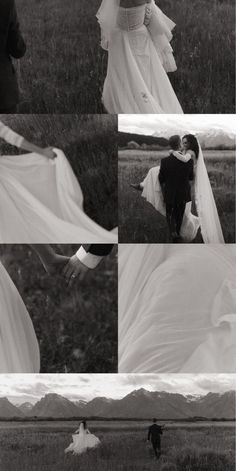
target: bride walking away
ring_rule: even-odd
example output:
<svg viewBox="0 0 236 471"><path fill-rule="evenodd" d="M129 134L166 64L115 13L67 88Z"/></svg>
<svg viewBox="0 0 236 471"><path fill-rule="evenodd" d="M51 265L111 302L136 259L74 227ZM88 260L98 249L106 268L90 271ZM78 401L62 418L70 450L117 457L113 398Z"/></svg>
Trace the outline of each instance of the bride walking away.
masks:
<svg viewBox="0 0 236 471"><path fill-rule="evenodd" d="M114 114L129 113L150 113L163 114L174 113L179 114L183 112L167 75L168 72L173 72L177 69L170 43L175 24L157 6L153 0L103 0L97 16L101 29L101 46L108 51L108 63L107 74L104 85L102 100L107 111Z"/></svg>
<svg viewBox="0 0 236 471"><path fill-rule="evenodd" d="M79 455L86 452L99 446L101 442L100 441L98 437L97 437L93 434L91 434L87 427L87 423L84 419L80 424L79 429L72 435L73 441L65 450L65 453L71 452L76 455Z"/></svg>

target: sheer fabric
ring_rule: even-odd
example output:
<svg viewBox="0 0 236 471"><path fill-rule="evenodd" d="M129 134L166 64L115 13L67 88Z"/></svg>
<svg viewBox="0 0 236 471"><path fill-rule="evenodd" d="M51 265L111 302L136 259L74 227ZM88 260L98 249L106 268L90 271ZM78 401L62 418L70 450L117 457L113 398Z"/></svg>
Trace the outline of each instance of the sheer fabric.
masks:
<svg viewBox="0 0 236 471"><path fill-rule="evenodd" d="M0 158L0 243L78 243L78 241L89 243L108 243L117 241L117 236L113 233L105 230L89 218L83 211L83 195L79 184L68 161L62 151L56 148L57 158L52 161L38 154L27 154L19 156L4 156Z"/></svg>
<svg viewBox="0 0 236 471"><path fill-rule="evenodd" d="M184 245L177 246L171 245L124 245L120 246L119 264L119 372L124 373L196 373L236 373L236 263L236 249L234 245L196 245L192 246Z"/></svg>
<svg viewBox="0 0 236 471"><path fill-rule="evenodd" d="M74 454L79 455L85 452L89 449L96 448L101 443L99 439L94 435L89 432L88 429L84 429L84 428L83 424L80 424L79 430L79 434L72 434L73 442L65 449L65 453L71 452Z"/></svg>
<svg viewBox="0 0 236 471"><path fill-rule="evenodd" d="M146 4L131 8L125 8L119 7L119 2L112 0L108 6L109 0L103 2L97 16L102 30L102 46L109 51L108 60L108 68L103 91L103 103L109 113L179 113L183 112L166 73L167 72L176 70L176 65L174 60L170 43L172 36L171 31L175 25L172 21L167 18L156 5L154 1L150 4Z"/></svg>
<svg viewBox="0 0 236 471"><path fill-rule="evenodd" d="M199 156L197 160L195 186L196 204L202 233L203 239L205 243L224 243L224 239L216 205L206 167L204 161L202 150L199 143L200 152L199 150Z"/></svg>
<svg viewBox="0 0 236 471"><path fill-rule="evenodd" d="M18 134L5 125L0 121L0 137L10 144L17 147L21 147L23 140L24 140L23 137Z"/></svg>
<svg viewBox="0 0 236 471"><path fill-rule="evenodd" d="M26 308L19 294L17 289L2 264L0 262L0 373L38 373L40 369L40 359L38 343L36 337L32 323Z"/></svg>

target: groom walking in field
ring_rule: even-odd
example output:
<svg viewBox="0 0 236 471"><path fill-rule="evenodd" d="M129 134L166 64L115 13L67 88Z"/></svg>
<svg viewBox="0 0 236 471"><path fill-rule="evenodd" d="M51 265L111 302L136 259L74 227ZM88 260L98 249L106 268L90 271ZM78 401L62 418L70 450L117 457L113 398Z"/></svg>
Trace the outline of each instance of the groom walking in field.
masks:
<svg viewBox="0 0 236 471"><path fill-rule="evenodd" d="M14 113L17 112L17 106L19 99L19 93L16 73L11 60L12 57L18 59L24 56L26 50L26 46L23 38L20 32L16 9L14 0L0 0L0 114Z"/></svg>
<svg viewBox="0 0 236 471"><path fill-rule="evenodd" d="M166 217L169 230L171 236L172 242L180 242L180 232L186 205L187 202L191 201L191 190L190 181L194 179L193 164L192 158L186 163L185 163L177 159L171 151L169 156L161 160L159 179L166 208ZM177 134L169 138L169 144L172 150L180 150L181 146L181 138Z"/></svg>

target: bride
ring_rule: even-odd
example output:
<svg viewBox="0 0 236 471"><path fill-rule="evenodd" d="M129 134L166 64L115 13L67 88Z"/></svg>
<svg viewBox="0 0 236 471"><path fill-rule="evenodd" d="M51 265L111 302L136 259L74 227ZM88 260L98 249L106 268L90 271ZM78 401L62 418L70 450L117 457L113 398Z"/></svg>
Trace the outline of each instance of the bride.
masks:
<svg viewBox="0 0 236 471"><path fill-rule="evenodd" d="M2 263L0 261L0 373L38 373L40 370L40 355L38 343L32 322L26 307L16 287L7 272ZM59 267L61 271L70 258L57 254L51 247L44 244L43 246L37 245L33 246L43 265L46 271L51 274Z"/></svg>
<svg viewBox="0 0 236 471"><path fill-rule="evenodd" d="M9 143L31 152L27 154L14 156L0 156L0 213L1 217L0 234L0 243L77 243L84 240L88 243L113 243L117 241L117 236L112 232L105 230L86 215L83 210L83 195L79 184L67 159L61 150L52 148L42 149L30 143L0 122L0 136Z"/></svg>
<svg viewBox="0 0 236 471"><path fill-rule="evenodd" d="M127 244L120 247L119 260L119 373L236 373L236 247L232 245L181 245L177 246L165 244L155 245L140 244L134 245Z"/></svg>
<svg viewBox="0 0 236 471"><path fill-rule="evenodd" d="M195 177L194 182L192 199L195 204L197 211L197 217L191 212L192 208L192 201L188 202L186 205L184 216L180 232L181 237L185 241L190 241L194 240L200 227L204 243L224 243L224 239L219 218L218 213L206 168L201 147L198 141L194 135L190 134L184 136L182 140L183 152L170 150L175 157L183 162L188 162L191 158L194 163L194 171ZM134 187L142 190L142 196L155 207L156 210L165 216L166 211L158 175L159 176L160 165L150 169L144 181L137 185L130 185Z"/></svg>
<svg viewBox="0 0 236 471"><path fill-rule="evenodd" d="M101 444L100 440L94 435L90 433L87 427L86 421L82 421L80 424L79 429L72 435L73 441L65 450L65 453L71 452L74 454L79 455L85 452L89 449L95 448Z"/></svg>
<svg viewBox="0 0 236 471"><path fill-rule="evenodd" d="M183 112L168 77L166 72L174 72L176 68L173 52L170 42L172 38L172 31L175 25L156 5L154 0L103 0L97 14L97 18L100 25L102 39L101 44L103 48L108 51L108 67L103 92L103 103L107 111L114 114L129 113L179 114Z"/></svg>

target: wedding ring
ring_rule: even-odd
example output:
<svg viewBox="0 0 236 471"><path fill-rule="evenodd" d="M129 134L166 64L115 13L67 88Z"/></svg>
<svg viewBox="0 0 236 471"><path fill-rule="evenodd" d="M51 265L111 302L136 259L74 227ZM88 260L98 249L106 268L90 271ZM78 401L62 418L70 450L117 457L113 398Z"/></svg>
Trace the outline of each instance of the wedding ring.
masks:
<svg viewBox="0 0 236 471"><path fill-rule="evenodd" d="M77 277L76 276L74 273L72 276L73 279Z"/></svg>

